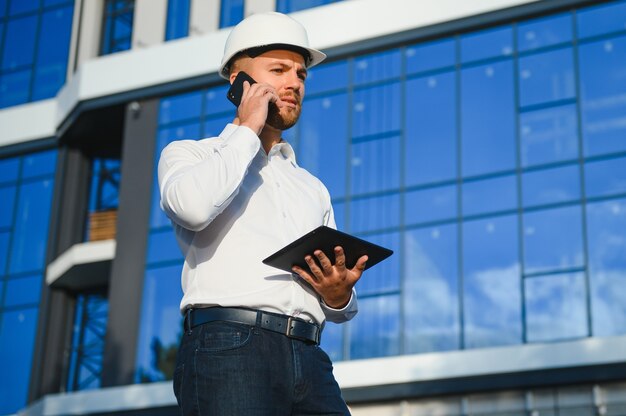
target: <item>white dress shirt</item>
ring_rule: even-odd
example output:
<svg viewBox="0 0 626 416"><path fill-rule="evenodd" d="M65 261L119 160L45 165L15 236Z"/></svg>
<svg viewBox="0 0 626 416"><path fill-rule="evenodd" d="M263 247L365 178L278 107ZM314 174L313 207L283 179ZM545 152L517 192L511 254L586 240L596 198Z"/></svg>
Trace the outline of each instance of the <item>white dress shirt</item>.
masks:
<svg viewBox="0 0 626 416"><path fill-rule="evenodd" d="M177 239L185 258L182 274L183 297L180 306L182 311L191 306L232 306L247 307L296 316L322 324L325 319L334 322L341 322L351 319L357 312L356 296L354 292L348 305L340 311L326 306L315 291L300 277L263 264L261 260L320 225L336 228L329 193L321 181L297 165L292 147L284 142L274 145L267 155L261 146L260 139L247 127L228 124L218 137L196 141L187 140L170 143L162 152L158 168L162 208L173 222Z"/></svg>

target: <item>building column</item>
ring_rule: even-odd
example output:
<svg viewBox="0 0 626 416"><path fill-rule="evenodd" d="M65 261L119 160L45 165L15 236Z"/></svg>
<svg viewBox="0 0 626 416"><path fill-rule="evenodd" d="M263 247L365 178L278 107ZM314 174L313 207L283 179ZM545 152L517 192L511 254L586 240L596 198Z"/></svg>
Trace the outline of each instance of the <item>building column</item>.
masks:
<svg viewBox="0 0 626 416"><path fill-rule="evenodd" d="M220 0L191 0L190 12L189 31L189 36L194 36L219 30L220 18Z"/></svg>
<svg viewBox="0 0 626 416"><path fill-rule="evenodd" d="M104 0L75 0L74 11L70 49L67 73L67 80L69 81L82 62L99 56L100 50L101 36L104 12Z"/></svg>
<svg viewBox="0 0 626 416"><path fill-rule="evenodd" d="M277 10L276 9L276 0L245 0L244 5L244 18L257 13L263 13Z"/></svg>
<svg viewBox="0 0 626 416"><path fill-rule="evenodd" d="M109 287L109 314L105 342L102 379L102 387L132 384L135 380L137 344L139 334L145 263L153 181L158 109L159 99L145 101L129 103L126 107L123 138L121 176L115 257L112 266Z"/></svg>
<svg viewBox="0 0 626 416"><path fill-rule="evenodd" d="M167 18L168 0L135 0L132 37L132 48L142 48L164 42Z"/></svg>

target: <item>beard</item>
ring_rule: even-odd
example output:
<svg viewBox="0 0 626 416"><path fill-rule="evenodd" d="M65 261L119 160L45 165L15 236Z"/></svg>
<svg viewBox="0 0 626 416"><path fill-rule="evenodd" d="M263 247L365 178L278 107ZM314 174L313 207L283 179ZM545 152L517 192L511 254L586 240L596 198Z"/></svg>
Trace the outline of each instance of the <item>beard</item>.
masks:
<svg viewBox="0 0 626 416"><path fill-rule="evenodd" d="M282 131L286 130L294 126L298 120L300 115L301 109L301 103L295 109L285 108L285 112L281 114L280 110L276 104L270 101L268 111L268 116L266 122L269 126Z"/></svg>

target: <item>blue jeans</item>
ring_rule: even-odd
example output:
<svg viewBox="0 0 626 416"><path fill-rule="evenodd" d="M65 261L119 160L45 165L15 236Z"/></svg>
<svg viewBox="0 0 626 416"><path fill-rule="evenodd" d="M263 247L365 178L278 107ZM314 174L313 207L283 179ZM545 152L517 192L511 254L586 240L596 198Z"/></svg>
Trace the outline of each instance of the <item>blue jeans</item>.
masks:
<svg viewBox="0 0 626 416"><path fill-rule="evenodd" d="M226 322L210 322L186 331L180 345L174 377L174 391L183 416L231 416L350 415L333 375L331 360L318 345L290 338L284 335L242 324Z"/></svg>

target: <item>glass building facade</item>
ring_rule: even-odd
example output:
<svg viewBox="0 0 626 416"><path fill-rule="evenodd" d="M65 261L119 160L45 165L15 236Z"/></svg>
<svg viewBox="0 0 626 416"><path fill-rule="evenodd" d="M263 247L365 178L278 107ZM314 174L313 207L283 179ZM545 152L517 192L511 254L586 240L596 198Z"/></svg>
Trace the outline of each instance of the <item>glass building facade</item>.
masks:
<svg viewBox="0 0 626 416"><path fill-rule="evenodd" d="M12 106L53 97L65 82L74 4L74 0L1 0L0 5L0 109Z"/></svg>
<svg viewBox="0 0 626 416"><path fill-rule="evenodd" d="M302 119L285 137L296 149L299 164L323 180L331 193L339 228L395 250L393 257L369 270L357 285L361 310L354 320L343 326L328 324L321 342L335 361L532 343L626 334L626 238L626 85L622 76L626 55L626 3L621 2L514 23L419 44L411 44L323 64L310 71ZM182 261L168 221L160 211L155 183L147 262L139 368L155 361L155 345L175 345L180 288L171 276L179 274ZM157 153L172 140L216 136L234 114L224 96L226 89L221 86L161 99Z"/></svg>
<svg viewBox="0 0 626 416"><path fill-rule="evenodd" d="M44 272L48 226L54 182L56 151L45 151L18 157L7 158L0 160L0 198L3 202L0 206L0 365L3 369L3 374L0 378L0 414L10 414L16 412L26 404L36 329L39 315L39 304Z"/></svg>

